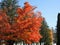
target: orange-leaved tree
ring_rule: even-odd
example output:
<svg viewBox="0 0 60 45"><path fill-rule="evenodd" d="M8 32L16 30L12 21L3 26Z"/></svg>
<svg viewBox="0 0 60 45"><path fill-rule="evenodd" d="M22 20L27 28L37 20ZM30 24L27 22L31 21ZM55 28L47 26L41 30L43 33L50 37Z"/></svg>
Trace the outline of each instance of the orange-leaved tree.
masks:
<svg viewBox="0 0 60 45"><path fill-rule="evenodd" d="M41 39L39 38L43 38L42 37L39 33L40 28L42 24L41 24L43 19L40 12L37 12L36 15L34 11L33 10L37 7L32 7L27 1L26 3L25 1L24 6L23 8L18 8L17 11L18 16L17 19L17 23L19 24L20 30L19 29L20 33L21 31L20 38L26 42L26 43L37 42Z"/></svg>
<svg viewBox="0 0 60 45"><path fill-rule="evenodd" d="M33 10L37 7L35 7L31 6L27 1L26 3L25 1L24 6L23 8L17 8L16 12L18 16L13 18L15 19L12 21L14 21L13 24L10 24L10 19L12 19L8 16L7 15L4 11L5 10L1 11L0 12L0 39L3 40L14 40L15 41L22 40L27 43L38 42L42 37L39 32L40 30L40 28L42 24L41 24L43 20L43 17L42 17L40 12L35 13Z"/></svg>

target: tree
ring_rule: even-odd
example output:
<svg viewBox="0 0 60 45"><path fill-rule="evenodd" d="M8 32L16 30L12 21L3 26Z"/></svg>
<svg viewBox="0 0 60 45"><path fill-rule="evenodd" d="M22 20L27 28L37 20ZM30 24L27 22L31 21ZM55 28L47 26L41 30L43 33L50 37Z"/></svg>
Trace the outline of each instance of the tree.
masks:
<svg viewBox="0 0 60 45"><path fill-rule="evenodd" d="M43 37L41 40L43 43L45 41L46 33L46 29L50 27L48 26L46 21L45 18L44 18L42 22L41 31L42 32L40 32Z"/></svg>
<svg viewBox="0 0 60 45"><path fill-rule="evenodd" d="M49 29L47 29L46 33L47 31L46 36L46 37L44 45L52 45L53 37L52 31Z"/></svg>
<svg viewBox="0 0 60 45"><path fill-rule="evenodd" d="M60 34L59 36L60 32L60 13L58 13L58 15L57 19L58 17L57 22L57 45L60 45Z"/></svg>
<svg viewBox="0 0 60 45"><path fill-rule="evenodd" d="M1 4L1 9L5 10L3 11L7 13L6 14L10 17L10 21L8 21L12 24L15 16L17 16L16 11L16 10L19 6L17 4L18 1L16 0L0 0L2 1Z"/></svg>
<svg viewBox="0 0 60 45"><path fill-rule="evenodd" d="M50 45L52 45L53 41L53 33L52 29L49 29L49 33L50 41Z"/></svg>
<svg viewBox="0 0 60 45"><path fill-rule="evenodd" d="M2 1L1 4L1 10L2 8L7 15L7 17L8 15L10 19L7 21L11 24L13 24L14 20L14 18L16 15L16 10L18 6L17 4L17 0L0 0ZM10 40L12 41L8 40L7 42L13 42L15 41ZM10 44L12 45L11 43ZM8 44L8 45L9 45L9 44Z"/></svg>
<svg viewBox="0 0 60 45"><path fill-rule="evenodd" d="M40 43L43 42L44 42L44 45L51 45L51 41L53 41L51 39L53 38L50 38L50 32L51 32L48 25L47 26L47 22L45 20L45 18L44 18L42 23L41 30L40 32L43 37L40 42Z"/></svg>
<svg viewBox="0 0 60 45"><path fill-rule="evenodd" d="M15 0L12 0L10 1L10 0L4 0L2 1L2 4L1 4L2 6L1 7L3 6L2 10L0 10L0 39L3 40L7 41L8 43L7 45L13 45L13 43L14 41L19 41L21 40L24 41L24 42L29 44L29 43L32 43L32 42L38 42L43 37L40 35L40 33L39 33L39 29L41 27L42 24L41 23L42 23L43 19L41 15L40 12L38 12L36 13L33 11L36 7L31 6L28 2L26 2L24 3L24 7L22 8L19 7L19 8L14 8L14 11L13 11L14 13L10 12L10 9L12 11L14 6L10 7L10 6L8 6L8 4L10 4L13 3L13 1L15 1ZM6 2L6 5L7 5L5 8L4 5L2 5L3 4L3 2L5 3ZM7 9L5 9L8 6L8 8ZM8 1L7 3L6 1ZM14 5L14 4L13 5ZM10 7L10 8L9 8ZM6 11L5 11L6 10ZM15 11L16 10L16 11Z"/></svg>
<svg viewBox="0 0 60 45"><path fill-rule="evenodd" d="M40 38L42 38L41 35L39 34L39 27L41 27L41 23L43 19L42 16L40 15L40 12L37 13L37 14L34 14L34 11L33 11L34 7L31 6L28 2L24 3L24 8L22 9L22 8L19 8L17 9L17 13L18 13L18 18L17 18L17 21L20 25L21 28L19 29L23 30L22 33L21 33L22 35L20 36L21 39L24 40L26 43L31 43L31 40L32 42L38 42L38 40L40 40ZM23 24L23 25L22 24ZM39 38L40 37L40 38Z"/></svg>

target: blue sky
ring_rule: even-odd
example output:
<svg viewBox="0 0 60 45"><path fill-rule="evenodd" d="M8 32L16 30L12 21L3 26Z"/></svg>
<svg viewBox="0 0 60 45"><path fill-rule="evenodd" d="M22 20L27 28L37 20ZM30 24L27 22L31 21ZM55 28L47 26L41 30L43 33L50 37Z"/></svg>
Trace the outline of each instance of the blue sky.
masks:
<svg viewBox="0 0 60 45"><path fill-rule="evenodd" d="M20 0L19 3L20 6L23 6L23 3L27 1L28 2L32 5L37 7L36 11L38 11L42 12L42 16L45 17L47 23L50 28L52 28L50 27L56 28L57 20L57 15L60 11L60 0ZM1 1L2 0L0 0L0 1Z"/></svg>

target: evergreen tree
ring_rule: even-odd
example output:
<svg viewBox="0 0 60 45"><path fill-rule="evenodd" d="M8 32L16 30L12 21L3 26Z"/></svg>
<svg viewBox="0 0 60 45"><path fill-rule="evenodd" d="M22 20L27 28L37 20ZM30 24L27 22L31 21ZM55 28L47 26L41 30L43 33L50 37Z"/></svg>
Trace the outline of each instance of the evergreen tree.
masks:
<svg viewBox="0 0 60 45"><path fill-rule="evenodd" d="M45 38L46 34L45 36L46 32L46 29L50 27L48 26L46 20L44 19L42 23L41 29L41 33L43 36L42 40L40 41L44 42L45 40Z"/></svg>
<svg viewBox="0 0 60 45"><path fill-rule="evenodd" d="M50 29L49 31L49 25L48 27L46 20L45 22L45 18L42 23L41 32L41 34L43 37L40 42L44 42L44 45L51 45L51 43L50 32L49 33Z"/></svg>
<svg viewBox="0 0 60 45"><path fill-rule="evenodd" d="M60 13L58 13L58 17L56 18L58 18L57 23L57 45L60 45L60 34L59 36L60 32Z"/></svg>

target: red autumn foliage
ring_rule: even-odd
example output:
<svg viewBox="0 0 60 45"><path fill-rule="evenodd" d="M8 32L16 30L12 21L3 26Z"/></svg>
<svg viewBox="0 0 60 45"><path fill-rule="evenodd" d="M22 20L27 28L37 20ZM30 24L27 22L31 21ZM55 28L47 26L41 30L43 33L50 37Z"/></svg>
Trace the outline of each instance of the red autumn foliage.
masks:
<svg viewBox="0 0 60 45"><path fill-rule="evenodd" d="M39 32L40 30L40 28L42 24L41 24L43 20L42 15L41 17L41 13L37 12L39 13L35 15L35 13L32 9L34 8L27 2L25 3L24 4L24 8L17 8L16 13L17 11L18 17L13 17L15 18L14 22L15 21L12 25L9 23L9 16L5 15L7 14L1 11L0 12L0 39L3 40L16 40L14 41L22 40L26 42L27 43L38 42L42 37Z"/></svg>

